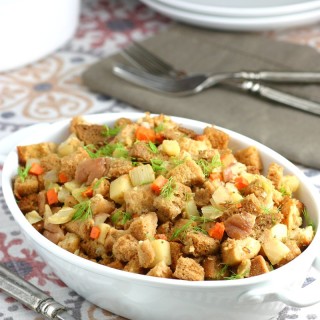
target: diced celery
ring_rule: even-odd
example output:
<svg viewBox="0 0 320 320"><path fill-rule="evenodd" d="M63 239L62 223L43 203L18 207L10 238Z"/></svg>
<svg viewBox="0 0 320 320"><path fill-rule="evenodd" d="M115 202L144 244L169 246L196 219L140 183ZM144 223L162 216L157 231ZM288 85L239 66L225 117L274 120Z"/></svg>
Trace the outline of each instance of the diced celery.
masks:
<svg viewBox="0 0 320 320"><path fill-rule="evenodd" d="M207 218L208 219L212 219L212 220L216 219L221 216L222 216L223 212L223 211L218 208L211 205L207 205L202 207L201 210L203 217Z"/></svg>
<svg viewBox="0 0 320 320"><path fill-rule="evenodd" d="M147 165L143 165L136 167L129 172L130 179L133 186L137 186L147 184L153 182L155 179L155 174L150 164L145 164Z"/></svg>

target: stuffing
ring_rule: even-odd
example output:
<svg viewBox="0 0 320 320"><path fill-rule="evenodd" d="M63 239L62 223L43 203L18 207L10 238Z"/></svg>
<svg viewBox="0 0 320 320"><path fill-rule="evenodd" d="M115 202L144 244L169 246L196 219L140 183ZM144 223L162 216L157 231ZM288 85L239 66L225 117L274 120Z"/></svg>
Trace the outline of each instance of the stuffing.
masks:
<svg viewBox="0 0 320 320"><path fill-rule="evenodd" d="M262 174L263 165L258 150L252 146L234 151L229 144L229 135L213 126L207 127L197 132L176 122L166 115L152 116L148 113L136 121L120 117L112 126L91 123L78 116L71 120L69 136L60 143L47 142L17 147L19 169L13 179L12 187L18 207L33 227L45 237L62 248L82 258L122 271L163 278L196 281L228 280L258 276L285 265L302 253L314 239L315 231L305 206L296 196L300 181L293 175L284 175L284 168L275 162L269 165L266 176Z"/></svg>

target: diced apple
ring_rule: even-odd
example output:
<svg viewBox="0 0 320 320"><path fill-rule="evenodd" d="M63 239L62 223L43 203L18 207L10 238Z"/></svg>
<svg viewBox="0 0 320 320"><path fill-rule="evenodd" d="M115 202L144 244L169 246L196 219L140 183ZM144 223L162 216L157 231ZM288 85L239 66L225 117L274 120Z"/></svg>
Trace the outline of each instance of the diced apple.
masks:
<svg viewBox="0 0 320 320"><path fill-rule="evenodd" d="M271 237L279 239L280 241L284 241L288 236L288 229L286 225L284 224L276 224L270 229L271 233Z"/></svg>
<svg viewBox="0 0 320 320"><path fill-rule="evenodd" d="M104 223L101 223L97 225L98 228L99 226L100 232L99 236L97 240L97 241L102 244L104 244L106 238L108 233L111 228L112 227L108 224Z"/></svg>
<svg viewBox="0 0 320 320"><path fill-rule="evenodd" d="M276 238L268 237L266 237L265 240L262 245L264 252L271 263L272 265L276 265L288 255L290 251L290 249L280 240Z"/></svg>
<svg viewBox="0 0 320 320"><path fill-rule="evenodd" d="M219 186L214 192L212 196L212 198L215 204L219 205L224 203L232 201L229 193L227 189L223 186Z"/></svg>
<svg viewBox="0 0 320 320"><path fill-rule="evenodd" d="M180 147L177 141L175 140L163 140L162 145L163 150L167 155L176 157L177 156L180 154Z"/></svg>
<svg viewBox="0 0 320 320"><path fill-rule="evenodd" d="M152 264L152 268L153 267L158 263L161 261L163 261L167 264L165 265L171 265L171 256L170 245L168 241L161 239L157 239L150 242L155 252L155 258Z"/></svg>
<svg viewBox="0 0 320 320"><path fill-rule="evenodd" d="M112 181L110 184L110 198L116 202L122 204L124 201L124 193L129 190L133 188L130 178L128 174L125 174Z"/></svg>

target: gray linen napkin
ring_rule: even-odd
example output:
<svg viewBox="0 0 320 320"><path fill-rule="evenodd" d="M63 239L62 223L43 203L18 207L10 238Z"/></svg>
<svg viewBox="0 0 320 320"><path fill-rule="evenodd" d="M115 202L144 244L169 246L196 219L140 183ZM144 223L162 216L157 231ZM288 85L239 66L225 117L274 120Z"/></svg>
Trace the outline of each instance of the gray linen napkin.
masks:
<svg viewBox="0 0 320 320"><path fill-rule="evenodd" d="M117 55L103 59L86 70L83 75L84 84L93 91L109 95L123 101L144 111L186 117L203 121L233 130L248 136L272 148L295 163L320 169L320 116L313 115L256 97L237 90L219 86L207 90L199 94L186 97L173 97L149 91L120 79L112 74L112 67L115 62L125 62L121 56ZM141 43L150 50L162 57L178 68L191 72L215 72L249 70L316 71L320 71L320 54L311 48L304 46L275 41L262 35L252 34L219 32L176 24L168 29ZM282 85L268 84L278 89L320 102L320 85Z"/></svg>

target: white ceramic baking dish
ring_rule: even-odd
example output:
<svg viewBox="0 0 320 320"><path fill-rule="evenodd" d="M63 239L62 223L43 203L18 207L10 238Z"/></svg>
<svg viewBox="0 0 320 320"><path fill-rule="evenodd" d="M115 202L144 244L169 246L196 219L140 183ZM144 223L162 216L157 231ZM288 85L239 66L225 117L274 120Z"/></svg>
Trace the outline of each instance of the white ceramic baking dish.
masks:
<svg viewBox="0 0 320 320"><path fill-rule="evenodd" d="M17 172L17 155L15 149L6 157L3 169L3 192L8 206L26 238L43 259L49 264L57 275L72 289L91 302L114 313L130 319L149 320L178 319L251 320L266 320L276 316L285 304L301 307L315 304L320 301L320 279L301 289L310 268L315 266L320 272L320 234L318 230L310 246L298 257L283 267L266 274L246 279L215 281L191 282L179 280L157 278L120 271L83 259L64 250L52 243L35 230L26 220L16 204L11 186L13 177ZM306 204L311 217L317 227L319 226L320 214L320 206L319 195L306 176L295 166L277 153L255 141L229 130L221 128L231 136L231 148L236 149L253 145L259 149L265 166L274 161L283 166L286 174L294 174L299 178L301 185L298 192L297 197ZM49 125L42 125L28 130L28 134L21 133L27 137L18 144L28 144L46 141L61 141L67 137L69 121L63 121ZM118 117L127 117L135 120L144 115L140 113L123 113L119 114L103 114L84 116L90 122L112 124ZM207 125L201 122L180 118L172 117L175 121L198 132Z"/></svg>
<svg viewBox="0 0 320 320"><path fill-rule="evenodd" d="M43 58L58 49L71 39L75 32L78 25L80 10L80 0L0 0L0 41L1 45L0 56L0 72L6 71L24 66Z"/></svg>

